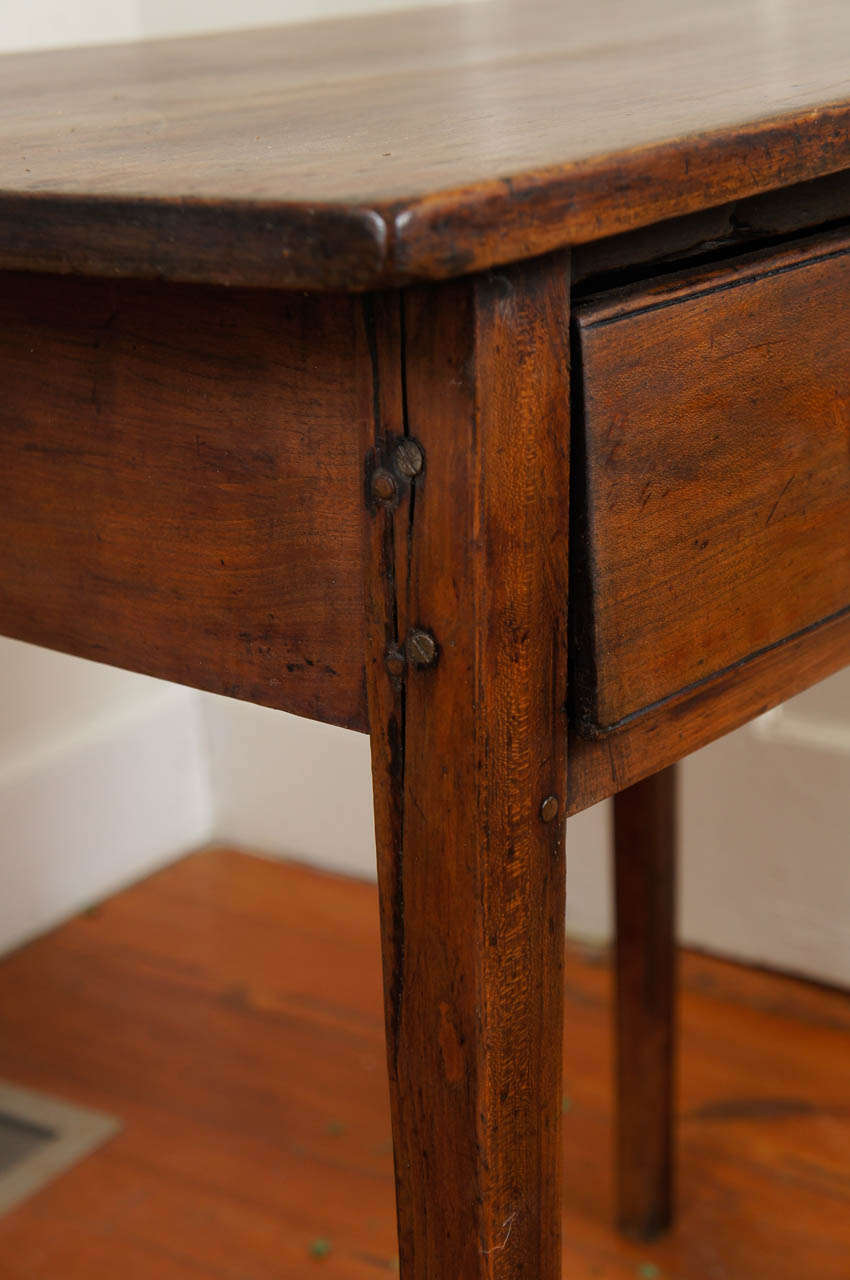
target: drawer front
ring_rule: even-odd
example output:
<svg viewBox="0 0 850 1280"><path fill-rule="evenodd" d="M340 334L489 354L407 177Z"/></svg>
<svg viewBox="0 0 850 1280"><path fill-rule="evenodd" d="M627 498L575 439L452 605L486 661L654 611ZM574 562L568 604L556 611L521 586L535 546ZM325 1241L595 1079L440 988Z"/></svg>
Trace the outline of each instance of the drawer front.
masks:
<svg viewBox="0 0 850 1280"><path fill-rule="evenodd" d="M823 238L713 268L637 286L580 304L577 317L583 390L582 440L574 549L572 662L578 721L590 733L606 732L847 610L850 600L850 238Z"/></svg>

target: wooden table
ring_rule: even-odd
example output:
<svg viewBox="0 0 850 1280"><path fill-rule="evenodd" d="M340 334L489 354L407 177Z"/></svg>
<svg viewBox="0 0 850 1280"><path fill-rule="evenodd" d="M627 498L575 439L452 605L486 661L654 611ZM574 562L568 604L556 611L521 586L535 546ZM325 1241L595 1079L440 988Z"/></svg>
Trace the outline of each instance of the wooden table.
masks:
<svg viewBox="0 0 850 1280"><path fill-rule="evenodd" d="M619 931L619 1219L625 1229L650 1234L669 1218L673 944L673 762L850 660L850 8L838 0L549 3L466 6L271 31L5 58L0 133L0 630L10 636L371 732L402 1276L407 1280L553 1280L559 1273L559 1144L565 816L616 792Z"/></svg>

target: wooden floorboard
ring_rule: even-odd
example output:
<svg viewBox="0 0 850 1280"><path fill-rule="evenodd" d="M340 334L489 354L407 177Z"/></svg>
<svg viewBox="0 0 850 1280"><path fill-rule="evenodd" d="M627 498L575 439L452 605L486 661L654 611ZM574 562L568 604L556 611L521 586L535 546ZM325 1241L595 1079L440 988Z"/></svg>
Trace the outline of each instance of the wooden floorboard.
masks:
<svg viewBox="0 0 850 1280"><path fill-rule="evenodd" d="M384 1067L376 897L374 887L224 850L193 854L0 962L0 1077L118 1114L125 1128L117 1138L0 1221L0 1280L302 1280L320 1275L348 1280L377 1280L396 1271L387 1091ZM654 1246L623 1243L611 1230L609 972L605 957L572 949L567 961L564 1229L564 1280L800 1280L848 1280L850 1264L850 1000L841 993L690 954L684 955L679 1119L680 1219L674 1234Z"/></svg>

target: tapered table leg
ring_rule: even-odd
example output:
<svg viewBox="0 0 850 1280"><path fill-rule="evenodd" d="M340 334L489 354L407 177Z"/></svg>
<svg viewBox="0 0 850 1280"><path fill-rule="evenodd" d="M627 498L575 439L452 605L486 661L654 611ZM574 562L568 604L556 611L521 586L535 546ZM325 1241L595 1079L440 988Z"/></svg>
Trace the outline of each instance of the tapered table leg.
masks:
<svg viewBox="0 0 850 1280"><path fill-rule="evenodd" d="M365 302L364 334L373 373L364 403L374 431L367 449L369 685L389 1069L395 1152L401 1276L407 1280L554 1280L560 1273L559 1144L564 906L564 863L568 406L567 273L564 257Z"/></svg>
<svg viewBox="0 0 850 1280"><path fill-rule="evenodd" d="M618 1226L624 1232L647 1240L670 1226L673 1206L673 1149L675 1000L676 768L670 767L619 793L614 800L614 849L616 900L616 988L615 1011L617 1128L616 1147L616 1185Z"/></svg>

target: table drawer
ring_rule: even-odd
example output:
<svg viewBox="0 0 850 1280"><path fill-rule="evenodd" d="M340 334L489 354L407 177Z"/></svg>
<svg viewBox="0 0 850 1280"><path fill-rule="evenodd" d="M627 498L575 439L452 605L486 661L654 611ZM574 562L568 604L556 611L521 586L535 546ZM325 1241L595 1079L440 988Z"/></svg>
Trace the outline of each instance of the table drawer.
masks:
<svg viewBox="0 0 850 1280"><path fill-rule="evenodd" d="M678 696L848 609L850 592L850 240L844 233L631 287L586 301L577 308L582 411L576 424L578 481L574 503L572 673L578 723L592 734L612 730L652 707Z"/></svg>

